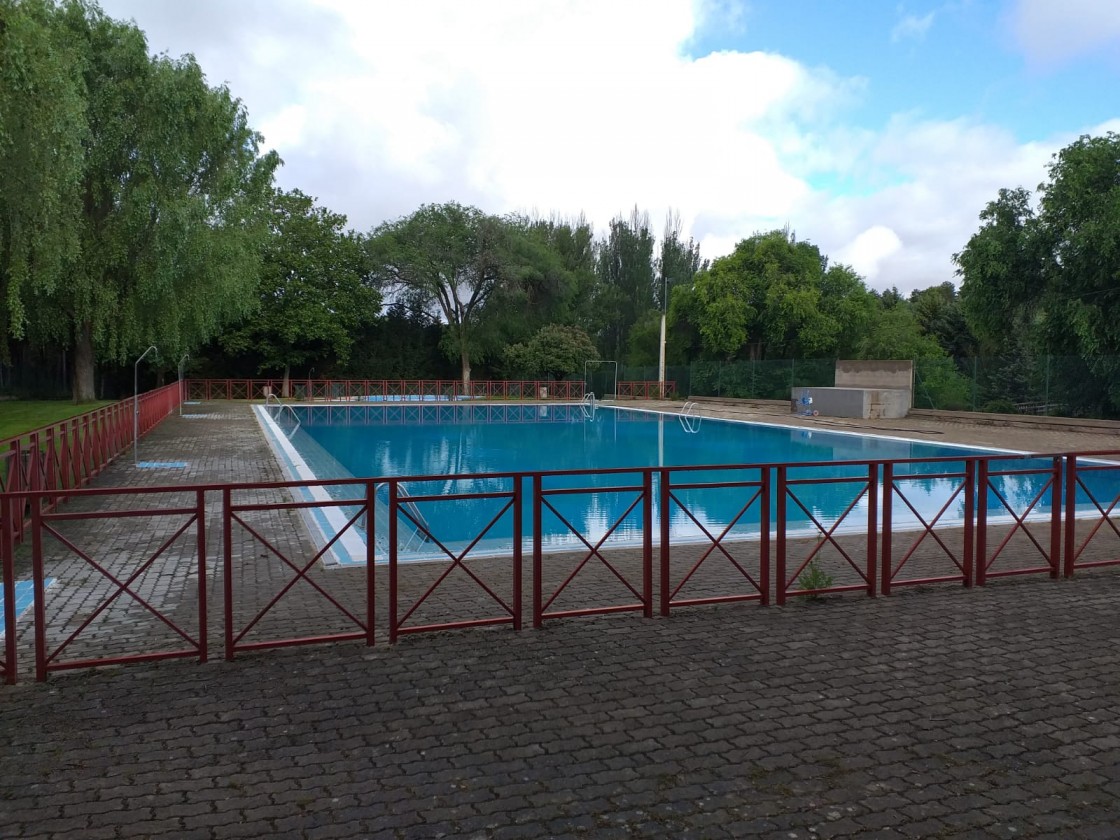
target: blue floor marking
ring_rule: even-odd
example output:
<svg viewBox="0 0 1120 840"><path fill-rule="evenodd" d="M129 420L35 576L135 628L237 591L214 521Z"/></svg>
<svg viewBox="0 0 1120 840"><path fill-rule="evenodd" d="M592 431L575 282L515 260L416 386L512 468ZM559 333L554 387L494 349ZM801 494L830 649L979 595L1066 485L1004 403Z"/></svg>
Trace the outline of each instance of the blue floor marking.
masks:
<svg viewBox="0 0 1120 840"><path fill-rule="evenodd" d="M15 586L15 613L17 618L32 606L34 597L33 581L16 581ZM5 618L4 584L0 583L0 636L4 636ZM44 588L48 588L54 583L54 578L46 578L44 582Z"/></svg>
<svg viewBox="0 0 1120 840"><path fill-rule="evenodd" d="M188 462L182 461L145 461L136 463L137 467L143 469L182 469L188 467Z"/></svg>

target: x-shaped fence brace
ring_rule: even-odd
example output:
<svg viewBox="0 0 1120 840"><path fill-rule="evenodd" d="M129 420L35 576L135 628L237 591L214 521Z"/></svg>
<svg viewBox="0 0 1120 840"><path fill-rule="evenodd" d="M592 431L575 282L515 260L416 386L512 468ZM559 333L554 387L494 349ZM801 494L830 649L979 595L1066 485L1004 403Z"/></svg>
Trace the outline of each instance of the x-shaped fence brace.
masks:
<svg viewBox="0 0 1120 840"><path fill-rule="evenodd" d="M988 577L996 577L1035 573L1048 571L1052 577L1057 577L1059 570L1061 499L1058 489L1061 475L1060 458L1054 458L1052 467L1047 470L1037 469L991 470L988 461L981 461L978 480L981 497L977 512L977 582L982 585ZM992 477L1019 475L1037 475L1048 472L1049 477L1020 515L992 481ZM1047 566L990 571L1001 554L1018 532L1023 533L1034 546L1046 562ZM987 551L988 490L1015 522L988 558ZM1045 496L1051 490L1050 536L1051 544L1049 550L1043 547L1028 526L1027 519Z"/></svg>
<svg viewBox="0 0 1120 840"><path fill-rule="evenodd" d="M812 595L827 592L833 593L866 589L869 595L874 595L876 555L878 468L876 463L870 463L867 477L858 477L789 479L787 465L778 466L778 535L777 566L778 580L777 603L783 605L788 595ZM792 490L793 486L845 483L862 482L855 497L830 527L826 527ZM818 589L805 589L791 590L792 586L827 544L831 544L862 580L864 584L836 585ZM786 498L792 499L805 514L821 536L791 576L786 576L787 527ZM867 567L862 570L835 538L836 531L865 495L868 497L867 549Z"/></svg>
<svg viewBox="0 0 1120 840"><path fill-rule="evenodd" d="M421 632L456 627L478 626L511 623L516 631L521 628L521 511L522 491L520 478L514 477L512 491L430 496L408 496L406 505L400 505L399 482L389 481L389 561L391 618L390 625L390 641L395 641L400 634ZM456 568L460 569L509 615L505 616L409 627L403 626ZM398 617L399 569L398 526L396 517L401 513L418 532L425 536L425 542L438 548L452 561L403 615ZM415 504L427 502L447 502L466 499L484 499L488 498L508 500L474 538L458 554L451 550L433 534L430 528L416 512ZM513 512L513 545L512 604L508 604L463 561L511 508Z"/></svg>
<svg viewBox="0 0 1120 840"><path fill-rule="evenodd" d="M893 586L900 586L959 580L971 587L973 575L972 535L973 529L972 519L975 506L975 462L967 461L963 473L949 472L931 475L915 475L898 477L894 476L894 465L888 462L883 466L883 482L884 486L883 509L882 573L881 592L889 595ZM903 491L898 482L905 480L933 480L938 479L960 479L961 483L956 486L950 496L933 518L927 521ZM961 574L899 580L898 575L922 545L927 536L932 538ZM896 565L892 562L893 507L892 503L895 493L922 526L921 532ZM963 522L964 526L962 556L960 561L934 528L962 494L964 498Z"/></svg>
<svg viewBox="0 0 1120 840"><path fill-rule="evenodd" d="M225 637L225 654L227 660L233 660L236 650L254 650L300 643L365 639L368 644L373 644L373 602L370 579L374 574L372 558L367 555L367 618L363 621L319 584L309 573L316 563L363 517L371 506L370 500L346 500L232 505L230 488L225 488L223 501L224 517ZM361 503L361 507L302 567L294 563L268 539L239 515L244 512L283 509L289 510L328 507L350 507ZM235 521L273 555L296 573L238 633L234 630L234 606L232 526ZM300 580L307 583L359 630L305 638L263 640L241 645L242 640ZM372 545L372 532L366 545Z"/></svg>
<svg viewBox="0 0 1120 840"><path fill-rule="evenodd" d="M534 475L534 582L533 625L539 629L545 619L584 615L641 610L648 616L652 616L652 560L650 499L652 486L650 472L644 472L642 487L624 486L585 488L558 488L544 491L540 475ZM546 498L551 495L585 494L589 492L602 493L623 493L636 492L637 496L594 545ZM597 558L623 585L637 599L638 603L547 612L549 608L593 558ZM587 548L588 552L546 601L543 596L543 560L541 547L542 515L544 507L550 510L565 527ZM643 591L639 592L615 566L603 556L600 550L639 504L643 503L643 545L642 549Z"/></svg>
<svg viewBox="0 0 1120 840"><path fill-rule="evenodd" d="M661 526L662 530L661 603L661 615L668 616L672 606L686 606L758 599L763 604L769 603L769 469L763 467L761 480L756 482L696 483L670 486L669 471L663 471L661 477ZM737 488L755 488L755 492L730 520L717 537L701 522L674 491L714 488L728 489ZM675 600L682 590L717 548L756 592ZM669 534L671 504L676 504L706 537L710 544L674 588L670 579L670 541ZM759 554L759 580L755 579L725 547L724 540L756 501L760 501Z"/></svg>
<svg viewBox="0 0 1120 840"><path fill-rule="evenodd" d="M82 667L102 661L136 661L198 655L201 662L207 659L205 603L205 527L203 519L203 494L198 490L196 506L192 508L174 508L155 511L119 511L112 518L187 516L187 520L123 581L51 525L51 521L104 520L105 513L43 514L37 502L32 506L32 554L35 606L36 671L38 680L45 680L48 671ZM43 533L53 537L116 587L111 595L99 604L63 642L49 652L47 647L44 587L45 581L43 550ZM146 654L142 653L91 660L60 662L55 660L115 601L125 593L190 645L187 649ZM198 526L198 564L199 630L197 640L132 590L132 585L194 524Z"/></svg>

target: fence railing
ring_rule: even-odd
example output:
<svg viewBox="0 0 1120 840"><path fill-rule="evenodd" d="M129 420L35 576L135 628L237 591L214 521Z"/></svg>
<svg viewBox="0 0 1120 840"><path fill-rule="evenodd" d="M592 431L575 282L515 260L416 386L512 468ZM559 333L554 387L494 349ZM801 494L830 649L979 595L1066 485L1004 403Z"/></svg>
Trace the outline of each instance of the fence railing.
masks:
<svg viewBox="0 0 1120 840"><path fill-rule="evenodd" d="M29 490L67 491L84 486L133 443L135 428L143 436L178 407L181 393L179 384L175 383L144 393L136 399L131 398L0 441L0 492L14 493ZM8 551L23 541L31 514L30 510L14 505L0 505L0 525L5 526L6 539L0 540L0 552ZM67 498L64 493L49 497L49 506Z"/></svg>
<svg viewBox="0 0 1120 840"><path fill-rule="evenodd" d="M522 380L500 381L472 381L466 390L460 380L394 380L360 379L356 380L288 379L286 394L284 380L280 378L259 379L190 379L185 382L186 400L261 400L270 395L299 400L327 402L358 401L410 402L462 400L513 399L577 401L583 398L585 386L583 381Z"/></svg>
<svg viewBox="0 0 1120 840"><path fill-rule="evenodd" d="M27 488L0 493L2 544L10 546L19 511L29 511L30 561L33 577L34 663L39 680L55 670L172 657L207 658L207 582L221 595L225 657L255 649L351 640L373 645L380 614L390 643L407 634L489 625L522 626L578 616L637 611L646 616L698 605L735 601L777 602L839 594L890 595L894 587L954 583L971 588L1003 575L1073 576L1078 569L1120 564L1120 451L1047 455L982 455L960 458L673 467L115 489ZM19 649L12 587L6 585L3 677L15 682ZM358 562L347 568L325 568L321 561L345 541ZM53 601L48 579L83 588L80 611L69 596ZM2 557L5 582L16 579L11 548ZM221 535L218 548L207 544L208 514ZM466 528L453 540L443 529L449 522ZM463 514L463 502L484 505L483 513ZM114 550L97 554L96 543L111 538ZM523 579L525 553L531 558L531 575ZM582 508L564 500L585 497ZM132 538L113 539L113 528Z"/></svg>
<svg viewBox="0 0 1120 840"><path fill-rule="evenodd" d="M663 383L656 381L619 381L617 387L617 399L640 399L644 400L667 399L674 399L677 395L676 381L667 381Z"/></svg>

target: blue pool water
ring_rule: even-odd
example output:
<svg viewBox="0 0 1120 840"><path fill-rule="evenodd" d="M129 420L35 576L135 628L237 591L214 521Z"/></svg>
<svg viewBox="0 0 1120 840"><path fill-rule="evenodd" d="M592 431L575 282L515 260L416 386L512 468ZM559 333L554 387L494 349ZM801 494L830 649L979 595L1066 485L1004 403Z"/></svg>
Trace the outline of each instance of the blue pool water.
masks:
<svg viewBox="0 0 1120 840"><path fill-rule="evenodd" d="M590 418L580 405L471 405L454 404L306 407L299 409L300 427L289 432L291 444L317 477L437 476L403 485L411 497L509 491L515 479L452 480L451 475L695 465L828 463L790 470L790 478L819 478L866 475L867 467L837 466L834 462L853 460L957 458L985 451L962 446L707 419L691 427L675 415L600 407ZM610 532L607 545L631 543L641 536L641 510L626 512L637 491L621 490L554 495L549 498L556 511L546 509L541 521L548 547L578 546L573 529L594 542ZM761 504L743 510L754 488L682 489L668 512L673 539L701 539L705 530L717 534L730 524L735 535L758 536ZM513 515L508 510L488 532L482 533L506 500L417 501L408 509L444 545L461 547L482 534L482 547L508 548ZM962 518L961 480L937 475L962 470L963 461L899 465L907 497L917 513L899 500L894 504L896 528L941 515L942 523ZM868 499L856 500L860 488L855 483L824 483L798 486L797 495L806 508L790 503L787 513L792 528L813 529L813 518L828 526L846 513L841 529L864 527ZM544 489L630 486L640 482L639 473L548 477ZM1045 485L1045 475L1015 475L996 482L1000 493L1013 506L1024 509ZM757 480L759 470L710 470L676 474L673 484ZM405 521L401 538L412 551L425 551L423 535L410 532ZM1050 461L1023 459L1002 463L1002 468L1043 469ZM531 523L530 488L525 485L524 534ZM994 515L1002 512L993 492L987 501ZM655 486L653 518L655 528L660 516ZM1034 513L1048 511L1048 492ZM379 506L387 502L386 487L378 493Z"/></svg>

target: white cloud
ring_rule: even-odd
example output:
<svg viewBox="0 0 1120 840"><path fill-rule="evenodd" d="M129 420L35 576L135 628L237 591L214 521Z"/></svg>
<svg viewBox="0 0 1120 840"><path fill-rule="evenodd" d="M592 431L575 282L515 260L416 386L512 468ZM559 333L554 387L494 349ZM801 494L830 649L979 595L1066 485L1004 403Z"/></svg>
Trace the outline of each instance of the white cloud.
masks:
<svg viewBox="0 0 1120 840"><path fill-rule="evenodd" d="M1019 46L1031 61L1044 65L1057 65L1085 54L1120 48L1120 3L1111 0L1018 0L1011 14L1011 25Z"/></svg>
<svg viewBox="0 0 1120 840"><path fill-rule="evenodd" d="M881 225L874 225L855 236L854 240L837 251L835 256L838 261L849 265L863 276L875 276L882 261L899 251L903 245L902 241L892 228Z"/></svg>
<svg viewBox="0 0 1120 840"><path fill-rule="evenodd" d="M935 12L931 12L921 17L910 14L904 16L893 28L891 34L891 43L897 43L909 39L919 40L923 39L934 21Z"/></svg>
<svg viewBox="0 0 1120 840"><path fill-rule="evenodd" d="M952 278L951 256L976 228L977 214L1002 186L1037 185L1054 146L1022 146L996 128L962 122L921 122L901 115L879 132L844 123L847 109L866 95L866 82L762 51L689 55L701 22L725 19L725 4L684 0L537 0L531 4L489 0L418 0L408 3L365 3L354 0L192 0L102 0L111 16L136 18L155 51L194 52L213 83L226 81L285 162L278 181L317 197L361 230L411 212L424 202L456 200L493 212L532 211L585 214L599 226L636 205L649 210L658 231L662 214L674 207L708 258L727 253L741 237L788 224L827 253L855 264L874 286L912 289ZM813 185L843 180L832 190Z"/></svg>

